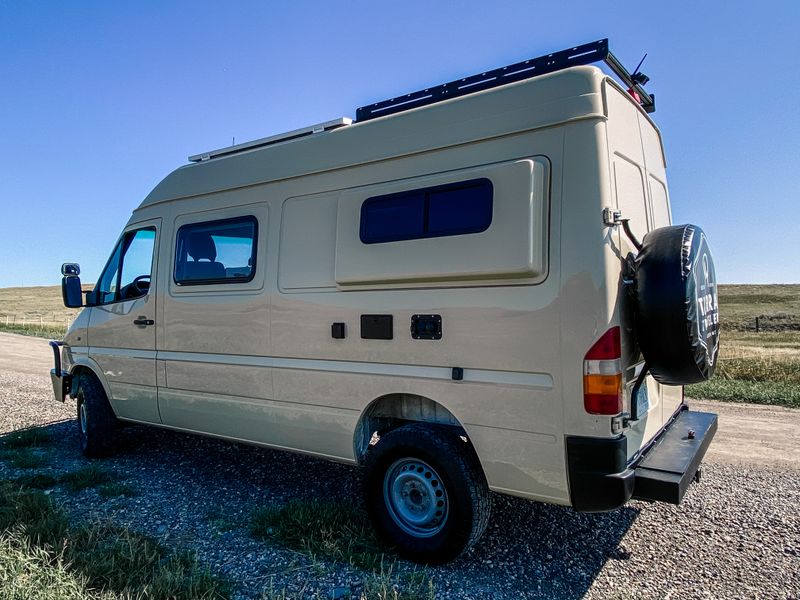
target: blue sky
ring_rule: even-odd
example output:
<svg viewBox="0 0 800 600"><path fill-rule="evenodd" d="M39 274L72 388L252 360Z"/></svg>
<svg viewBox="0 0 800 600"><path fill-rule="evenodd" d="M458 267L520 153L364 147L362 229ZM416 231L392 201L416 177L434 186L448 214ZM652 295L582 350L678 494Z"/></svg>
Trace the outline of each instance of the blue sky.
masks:
<svg viewBox="0 0 800 600"><path fill-rule="evenodd" d="M30 2L0 1L0 213L2 217L0 286L58 284L61 261L80 261L86 282L95 280L129 214L163 176L197 152L256 138L355 113L357 106L607 36L615 53L631 69L648 52L643 70L652 78L647 88L657 96L655 119L664 134L674 221L700 224L709 235L722 283L800 283L800 79L797 66L800 2L627 2L615 4L592 2L275 2Z"/></svg>

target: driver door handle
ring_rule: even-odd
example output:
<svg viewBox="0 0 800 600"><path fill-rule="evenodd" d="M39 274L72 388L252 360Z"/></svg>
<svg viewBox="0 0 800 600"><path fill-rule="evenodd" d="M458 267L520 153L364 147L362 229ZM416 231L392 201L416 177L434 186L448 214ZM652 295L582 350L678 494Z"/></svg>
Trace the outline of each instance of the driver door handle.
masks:
<svg viewBox="0 0 800 600"><path fill-rule="evenodd" d="M143 316L141 316L136 319L134 319L133 324L140 326L145 326L154 325L154 320L150 319L148 319Z"/></svg>

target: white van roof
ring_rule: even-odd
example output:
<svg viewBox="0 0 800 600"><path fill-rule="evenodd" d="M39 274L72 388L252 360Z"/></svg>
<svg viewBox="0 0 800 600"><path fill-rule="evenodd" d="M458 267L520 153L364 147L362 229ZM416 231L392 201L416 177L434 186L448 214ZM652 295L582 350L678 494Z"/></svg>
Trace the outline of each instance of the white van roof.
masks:
<svg viewBox="0 0 800 600"><path fill-rule="evenodd" d="M165 177L142 202L139 209L163 202L374 162L581 119L605 118L602 84L607 77L597 66L579 66L394 114L265 145L256 143L253 147L180 167Z"/></svg>

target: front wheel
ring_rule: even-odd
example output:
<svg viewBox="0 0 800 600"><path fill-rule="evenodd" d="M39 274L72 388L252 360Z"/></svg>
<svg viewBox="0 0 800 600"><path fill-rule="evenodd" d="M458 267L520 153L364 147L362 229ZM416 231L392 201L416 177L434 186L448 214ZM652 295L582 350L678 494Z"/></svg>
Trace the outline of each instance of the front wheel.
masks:
<svg viewBox="0 0 800 600"><path fill-rule="evenodd" d="M490 512L490 498L487 484L472 446L468 441L447 428L418 423L407 425L388 432L370 450L365 461L364 490L366 507L377 533L402 555L414 561L430 564L442 564L457 557L477 542L487 526Z"/></svg>
<svg viewBox="0 0 800 600"><path fill-rule="evenodd" d="M100 382L92 375L84 374L80 379L77 395L77 417L79 429L81 451L86 456L92 458L107 456L113 452L118 426L118 422Z"/></svg>

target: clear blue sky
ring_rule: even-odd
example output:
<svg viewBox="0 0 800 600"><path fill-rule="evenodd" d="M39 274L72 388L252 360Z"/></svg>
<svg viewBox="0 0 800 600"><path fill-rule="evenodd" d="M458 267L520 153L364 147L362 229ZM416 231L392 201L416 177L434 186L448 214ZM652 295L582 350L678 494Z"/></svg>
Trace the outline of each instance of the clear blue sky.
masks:
<svg viewBox="0 0 800 600"><path fill-rule="evenodd" d="M664 135L674 220L700 224L710 236L721 282L800 282L800 71L796 54L800 49L800 2L623 2L614 7L598 2L264 2L34 2L0 1L0 251L0 286L59 283L61 261L80 261L86 282L94 280L131 212L159 180L193 153L284 131L341 116L354 116L358 106L602 37L610 37L612 50L631 69L645 51L649 53L643 70L652 78L647 88L658 96L655 118Z"/></svg>

